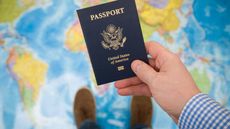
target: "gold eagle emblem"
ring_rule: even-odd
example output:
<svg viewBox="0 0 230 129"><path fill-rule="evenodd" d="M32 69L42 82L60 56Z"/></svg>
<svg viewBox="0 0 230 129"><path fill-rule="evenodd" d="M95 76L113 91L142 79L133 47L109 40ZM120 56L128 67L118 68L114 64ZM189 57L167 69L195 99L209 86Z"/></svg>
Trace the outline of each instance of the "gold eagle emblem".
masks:
<svg viewBox="0 0 230 129"><path fill-rule="evenodd" d="M114 49L112 50L117 50L121 47L124 47L124 45L127 40L127 38L125 37L123 37L123 28L118 27L118 29L115 25L111 24L107 26L106 31L104 30L102 34L101 32L101 34L103 38L105 40L101 42L104 49L110 49L108 50Z"/></svg>

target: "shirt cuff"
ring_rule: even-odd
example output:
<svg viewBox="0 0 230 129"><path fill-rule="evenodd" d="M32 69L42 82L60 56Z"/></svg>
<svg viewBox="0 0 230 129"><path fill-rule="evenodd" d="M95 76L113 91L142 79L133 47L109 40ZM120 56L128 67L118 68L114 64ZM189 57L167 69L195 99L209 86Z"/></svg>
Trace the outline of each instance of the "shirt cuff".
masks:
<svg viewBox="0 0 230 129"><path fill-rule="evenodd" d="M218 127L221 127L226 128L230 127L230 111L223 107L218 103L214 100L210 98L207 94L199 93L191 98L187 103L183 109L181 115L180 114L178 125L180 129L214 129Z"/></svg>

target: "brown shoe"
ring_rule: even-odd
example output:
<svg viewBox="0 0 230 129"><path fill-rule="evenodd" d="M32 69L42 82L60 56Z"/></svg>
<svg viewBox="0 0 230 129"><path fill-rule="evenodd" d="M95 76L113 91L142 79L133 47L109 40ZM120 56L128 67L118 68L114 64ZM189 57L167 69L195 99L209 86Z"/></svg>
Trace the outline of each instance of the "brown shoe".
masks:
<svg viewBox="0 0 230 129"><path fill-rule="evenodd" d="M138 124L145 125L149 127L150 129L152 126L152 121L153 109L152 102L150 97L139 96L135 96L132 98L131 107L131 128Z"/></svg>
<svg viewBox="0 0 230 129"><path fill-rule="evenodd" d="M94 98L91 92L89 92L91 91L85 88L81 88L83 89L80 89L77 93L75 97L74 104L74 113L75 121L77 125L78 129L82 123L83 122L86 120L89 120L96 121L96 107Z"/></svg>

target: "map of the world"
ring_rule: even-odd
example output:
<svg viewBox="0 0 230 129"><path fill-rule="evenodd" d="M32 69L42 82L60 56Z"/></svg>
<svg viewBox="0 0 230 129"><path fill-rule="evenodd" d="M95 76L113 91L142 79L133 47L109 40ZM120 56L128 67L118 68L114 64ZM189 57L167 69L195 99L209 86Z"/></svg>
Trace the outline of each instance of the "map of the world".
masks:
<svg viewBox="0 0 230 129"><path fill-rule="evenodd" d="M97 121L103 129L124 129L129 128L130 116L130 103L131 97L123 97L118 95L113 83L98 87L96 86L94 74L91 65L79 21L77 17L76 10L81 8L88 7L111 1L112 0L0 0L0 129L76 129L73 113L73 103L76 92L82 87L87 87L93 91L96 100L97 108ZM203 92L208 94L222 105L230 109L230 0L136 0L139 17L145 41L156 41L180 56L182 61L184 62L199 87ZM175 129L178 127L165 112L154 102L153 129Z"/></svg>

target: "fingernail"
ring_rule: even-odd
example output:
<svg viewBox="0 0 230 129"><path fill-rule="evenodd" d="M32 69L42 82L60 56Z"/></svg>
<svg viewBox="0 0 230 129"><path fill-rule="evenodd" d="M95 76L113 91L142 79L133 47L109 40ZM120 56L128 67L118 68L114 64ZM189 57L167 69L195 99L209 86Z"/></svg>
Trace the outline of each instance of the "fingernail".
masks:
<svg viewBox="0 0 230 129"><path fill-rule="evenodd" d="M135 73L139 72L139 71L141 67L141 62L139 61L134 61L133 64L134 71Z"/></svg>

